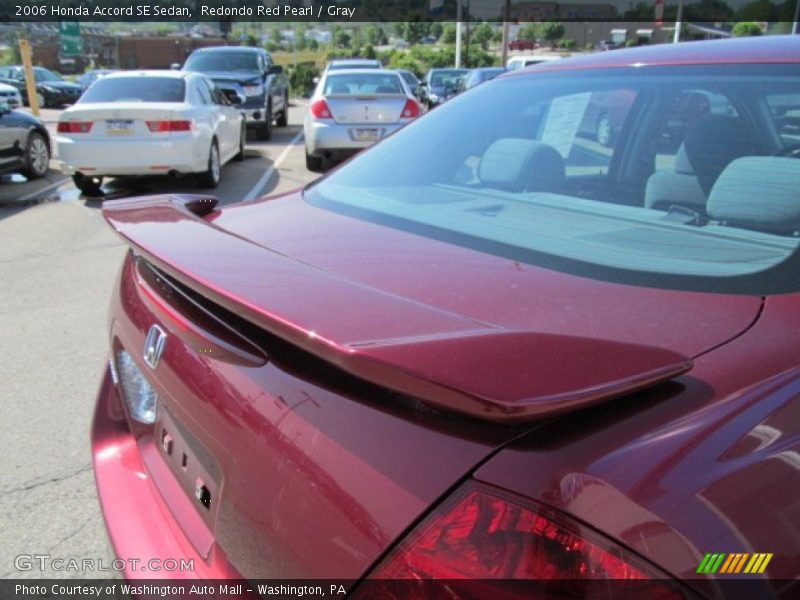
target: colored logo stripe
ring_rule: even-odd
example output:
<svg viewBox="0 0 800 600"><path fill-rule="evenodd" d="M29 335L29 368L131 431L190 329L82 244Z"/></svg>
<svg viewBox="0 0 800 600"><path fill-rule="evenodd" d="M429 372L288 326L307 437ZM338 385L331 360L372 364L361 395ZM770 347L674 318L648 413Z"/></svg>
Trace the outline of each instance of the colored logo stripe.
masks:
<svg viewBox="0 0 800 600"><path fill-rule="evenodd" d="M773 553L733 553L729 554L723 553L707 553L704 557L697 569L696 573L710 574L714 574L718 572L721 574L736 574L740 573L753 574L760 574L765 572L767 566L773 557Z"/></svg>

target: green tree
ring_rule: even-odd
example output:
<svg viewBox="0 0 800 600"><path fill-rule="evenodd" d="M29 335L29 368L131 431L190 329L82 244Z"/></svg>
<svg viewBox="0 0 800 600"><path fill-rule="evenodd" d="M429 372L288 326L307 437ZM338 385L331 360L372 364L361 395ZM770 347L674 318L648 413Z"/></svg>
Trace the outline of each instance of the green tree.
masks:
<svg viewBox="0 0 800 600"><path fill-rule="evenodd" d="M550 21L542 24L540 28L542 38L551 43L551 47L555 47L557 41L564 36L566 31L564 26L561 22Z"/></svg>
<svg viewBox="0 0 800 600"><path fill-rule="evenodd" d="M312 63L301 63L289 73L289 82L292 93L296 95L306 95L314 88L314 78L320 75L319 69Z"/></svg>
<svg viewBox="0 0 800 600"><path fill-rule="evenodd" d="M377 58L376 57L376 53L374 48L371 44L367 44L364 49L363 54L364 58L373 59Z"/></svg>
<svg viewBox="0 0 800 600"><path fill-rule="evenodd" d="M309 50L316 51L318 50L319 46L318 42L314 39L313 38L308 41L307 46Z"/></svg>
<svg viewBox="0 0 800 600"><path fill-rule="evenodd" d="M275 44L280 47L283 41L282 29L278 24L272 27L270 34L270 40Z"/></svg>
<svg viewBox="0 0 800 600"><path fill-rule="evenodd" d="M251 34L247 34L246 39L245 37L244 45L252 47L257 47L260 45L258 40L255 35Z"/></svg>
<svg viewBox="0 0 800 600"><path fill-rule="evenodd" d="M402 37L410 44L416 44L426 35L430 27L430 23L426 23L417 21L412 21L402 23Z"/></svg>
<svg viewBox="0 0 800 600"><path fill-rule="evenodd" d="M437 22L432 23L430 27L430 35L431 35L437 38L437 40L441 38L443 31L443 26L441 22L435 21Z"/></svg>
<svg viewBox="0 0 800 600"><path fill-rule="evenodd" d="M305 50L307 46L306 33L306 28L304 25L300 25L295 28L294 37L295 35L295 48L299 51Z"/></svg>
<svg viewBox="0 0 800 600"><path fill-rule="evenodd" d="M366 43L374 46L380 44L380 37L379 28L374 25L370 25L365 27L363 32L363 36Z"/></svg>
<svg viewBox="0 0 800 600"><path fill-rule="evenodd" d="M452 23L448 23L444 25L442 34L439 38L439 41L446 44L454 44L456 39L456 25Z"/></svg>
<svg viewBox="0 0 800 600"><path fill-rule="evenodd" d="M764 33L761 27L757 22L739 22L733 27L732 34L735 37L760 36Z"/></svg>
<svg viewBox="0 0 800 600"><path fill-rule="evenodd" d="M473 31L472 36L472 40L481 47L484 51L488 50L488 47L494 36L494 31L488 23L480 23Z"/></svg>
<svg viewBox="0 0 800 600"><path fill-rule="evenodd" d="M344 48L351 46L351 36L346 30L339 26L335 26L333 33L333 42L335 47Z"/></svg>
<svg viewBox="0 0 800 600"><path fill-rule="evenodd" d="M364 37L362 32L360 28L355 28L350 32L351 38L349 46L353 49L359 51L363 44ZM358 52L355 53L358 54Z"/></svg>
<svg viewBox="0 0 800 600"><path fill-rule="evenodd" d="M398 52L393 55L387 64L392 69L404 69L413 72L417 77L422 78L427 70L427 66L421 62L411 57L408 52Z"/></svg>
<svg viewBox="0 0 800 600"><path fill-rule="evenodd" d="M521 27L518 32L517 38L523 40L534 42L540 37L540 33L537 24L533 23L528 23Z"/></svg>

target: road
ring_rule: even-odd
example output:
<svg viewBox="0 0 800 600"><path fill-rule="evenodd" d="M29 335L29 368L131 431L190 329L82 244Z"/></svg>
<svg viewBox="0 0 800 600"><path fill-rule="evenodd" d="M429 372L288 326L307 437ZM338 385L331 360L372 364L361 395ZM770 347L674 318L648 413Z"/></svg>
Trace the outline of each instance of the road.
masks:
<svg viewBox="0 0 800 600"><path fill-rule="evenodd" d="M0 436L7 450L0 455L0 492L7 503L0 515L3 542L0 546L0 577L115 577L113 572L57 571L53 569L17 571L14 558L20 555L47 554L54 558L101 559L108 566L113 560L96 497L90 459L89 430L95 396L107 355L107 304L125 247L104 223L99 213L100 201L82 198L70 181L54 171L44 180L27 184L21 177L0 182L0 332L0 379L3 383ZM225 204L246 198L280 193L303 185L317 176L306 171L300 125L304 107L298 104L290 110L290 126L274 130L271 142L248 141L245 161L223 167L221 185L213 193ZM109 199L141 194L198 190L190 180L151 180L143 182L113 181L103 187ZM43 118L54 128L58 111L44 111Z"/></svg>

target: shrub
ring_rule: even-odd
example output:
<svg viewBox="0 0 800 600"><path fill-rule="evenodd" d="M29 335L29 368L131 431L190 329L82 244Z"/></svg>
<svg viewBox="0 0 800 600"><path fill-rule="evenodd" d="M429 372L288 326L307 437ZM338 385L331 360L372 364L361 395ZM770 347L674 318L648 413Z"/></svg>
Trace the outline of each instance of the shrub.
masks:
<svg viewBox="0 0 800 600"><path fill-rule="evenodd" d="M289 71L289 79L290 89L293 95L298 95L303 96L312 91L315 84L313 80L320 75L320 69L313 63L308 63L304 62L297 65Z"/></svg>
<svg viewBox="0 0 800 600"><path fill-rule="evenodd" d="M763 30L759 24L755 22L739 22L732 28L732 34L734 37L738 37L759 36L763 34Z"/></svg>

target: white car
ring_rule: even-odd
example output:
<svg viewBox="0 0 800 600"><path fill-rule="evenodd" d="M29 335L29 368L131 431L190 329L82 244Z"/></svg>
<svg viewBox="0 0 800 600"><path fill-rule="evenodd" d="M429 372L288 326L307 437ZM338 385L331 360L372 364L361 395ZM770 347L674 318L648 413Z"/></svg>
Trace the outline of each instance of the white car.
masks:
<svg viewBox="0 0 800 600"><path fill-rule="evenodd" d="M11 109L20 107L22 103L21 95L18 89L11 85L0 83L0 103L6 103Z"/></svg>
<svg viewBox="0 0 800 600"><path fill-rule="evenodd" d="M510 71L545 62L549 62L560 59L561 55L551 55L539 54L537 55L522 55L509 58L506 64L506 69Z"/></svg>
<svg viewBox="0 0 800 600"><path fill-rule="evenodd" d="M97 80L83 95L78 102L62 113L57 128L56 144L62 170L73 177L75 184L85 195L96 195L104 176L184 175L193 173L201 187L214 188L219 183L221 166L233 158L243 159L246 136L244 118L228 97L215 87L211 80L199 73L168 71L124 71L110 74Z"/></svg>
<svg viewBox="0 0 800 600"><path fill-rule="evenodd" d="M322 170L325 159L337 159L349 156L381 140L419 116L420 107L413 93L397 71L378 69L344 69L340 70L330 70L324 73L309 103L309 108L304 121L304 132L307 169L314 171Z"/></svg>

